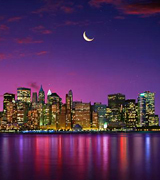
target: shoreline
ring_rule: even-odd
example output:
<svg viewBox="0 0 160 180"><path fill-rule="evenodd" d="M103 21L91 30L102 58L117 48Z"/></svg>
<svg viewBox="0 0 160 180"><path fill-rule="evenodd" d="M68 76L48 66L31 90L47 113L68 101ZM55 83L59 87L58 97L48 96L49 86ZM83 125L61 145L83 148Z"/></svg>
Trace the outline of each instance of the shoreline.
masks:
<svg viewBox="0 0 160 180"><path fill-rule="evenodd" d="M68 131L62 132L63 131L55 132L47 132L49 131L44 132L30 131L26 132L22 131L17 132L11 131L0 131L0 134L44 134L42 135L49 134L61 134L65 135L70 134L118 134L122 133L124 134L139 133L160 133L160 131L107 131L91 132L67 132Z"/></svg>

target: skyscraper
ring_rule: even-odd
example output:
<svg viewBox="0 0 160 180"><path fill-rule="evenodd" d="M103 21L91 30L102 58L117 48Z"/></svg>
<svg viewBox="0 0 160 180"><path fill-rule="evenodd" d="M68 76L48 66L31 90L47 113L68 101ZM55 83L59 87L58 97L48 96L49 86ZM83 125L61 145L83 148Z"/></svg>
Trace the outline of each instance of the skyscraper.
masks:
<svg viewBox="0 0 160 180"><path fill-rule="evenodd" d="M61 108L61 113L60 111L59 119L57 124L57 126L58 124L57 129L61 129L66 130L66 104L63 104Z"/></svg>
<svg viewBox="0 0 160 180"><path fill-rule="evenodd" d="M139 125L142 126L150 126L158 124L156 122L157 117L156 119L155 117L155 93L153 93L149 91L145 91L144 93L139 94L138 100L139 114Z"/></svg>
<svg viewBox="0 0 160 180"><path fill-rule="evenodd" d="M123 111L122 110L125 103L125 95L124 95L120 93L116 94L114 94L108 95L108 108L112 109L111 110L110 117L111 118L110 121L113 122L119 122L123 121L123 113L122 115Z"/></svg>
<svg viewBox="0 0 160 180"><path fill-rule="evenodd" d="M45 104L45 93L42 87L42 84L41 87L39 91L38 100L39 103L44 104Z"/></svg>
<svg viewBox="0 0 160 180"><path fill-rule="evenodd" d="M47 103L52 105L53 104L59 103L61 106L62 100L58 94L57 93L53 93L47 96Z"/></svg>
<svg viewBox="0 0 160 180"><path fill-rule="evenodd" d="M3 108L4 112L6 111L6 107L7 103L11 102L15 103L15 94L5 93L4 96L3 104Z"/></svg>
<svg viewBox="0 0 160 180"><path fill-rule="evenodd" d="M124 106L124 120L128 128L129 127L136 127L138 119L138 106L135 100L133 99L128 99L130 100L126 100Z"/></svg>
<svg viewBox="0 0 160 180"><path fill-rule="evenodd" d="M4 94L3 107L3 112L4 110L3 118L4 124L7 123L12 123L16 122L16 107L15 100L15 96L14 94L6 93Z"/></svg>
<svg viewBox="0 0 160 180"><path fill-rule="evenodd" d="M122 104L123 106L125 102L125 95L124 95L120 93L116 94L112 94L108 95L108 105L111 109L120 108Z"/></svg>
<svg viewBox="0 0 160 180"><path fill-rule="evenodd" d="M35 103L36 105L37 101L37 92L33 92L32 97L32 103Z"/></svg>
<svg viewBox="0 0 160 180"><path fill-rule="evenodd" d="M70 90L68 94L66 94L66 129L71 129L72 127L72 112L73 98L73 94L71 90Z"/></svg>
<svg viewBox="0 0 160 180"><path fill-rule="evenodd" d="M73 117L73 121L74 125L78 124L85 130L90 130L91 126L91 105L92 104L88 103L77 102L76 104L75 102L75 107Z"/></svg>
<svg viewBox="0 0 160 180"><path fill-rule="evenodd" d="M94 103L93 107L93 111L97 113L98 117L98 119L99 129L103 130L104 129L104 125L107 121L106 114L106 110L107 106L100 103Z"/></svg>
<svg viewBox="0 0 160 180"><path fill-rule="evenodd" d="M31 89L27 88L26 88L20 87L22 88L17 88L17 100L20 101L27 103L30 103L31 101Z"/></svg>
<svg viewBox="0 0 160 180"><path fill-rule="evenodd" d="M28 119L28 116L29 104L22 101L16 101L17 113L17 122L20 126L21 125L25 123L27 123Z"/></svg>

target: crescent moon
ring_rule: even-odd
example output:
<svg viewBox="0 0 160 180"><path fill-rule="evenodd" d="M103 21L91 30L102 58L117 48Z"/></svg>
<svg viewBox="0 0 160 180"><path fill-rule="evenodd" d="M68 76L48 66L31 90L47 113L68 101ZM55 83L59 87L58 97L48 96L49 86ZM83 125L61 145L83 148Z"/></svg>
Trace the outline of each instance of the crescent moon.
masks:
<svg viewBox="0 0 160 180"><path fill-rule="evenodd" d="M91 39L87 37L86 32L83 33L83 37L86 41L90 42L94 40L94 38Z"/></svg>

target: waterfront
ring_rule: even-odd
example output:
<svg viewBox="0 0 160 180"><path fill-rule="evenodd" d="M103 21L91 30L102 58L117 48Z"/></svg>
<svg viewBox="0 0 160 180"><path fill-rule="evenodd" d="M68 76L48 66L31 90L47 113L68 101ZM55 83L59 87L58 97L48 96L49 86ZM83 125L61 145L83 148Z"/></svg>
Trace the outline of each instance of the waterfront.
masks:
<svg viewBox="0 0 160 180"><path fill-rule="evenodd" d="M0 134L0 175L2 180L15 179L17 180L22 179L26 180L29 179L44 179L48 180L55 179L59 180L64 179L75 179L79 180L86 179L132 179L130 180L139 179L159 179L160 155L160 133L114 133L110 134L38 134Z"/></svg>

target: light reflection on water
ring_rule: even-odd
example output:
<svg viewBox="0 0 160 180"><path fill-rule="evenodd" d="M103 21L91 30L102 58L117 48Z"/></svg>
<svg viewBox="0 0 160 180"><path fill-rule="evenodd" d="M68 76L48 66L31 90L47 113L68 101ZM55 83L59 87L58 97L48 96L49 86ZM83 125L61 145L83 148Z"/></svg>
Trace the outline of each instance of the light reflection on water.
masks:
<svg viewBox="0 0 160 180"><path fill-rule="evenodd" d="M0 175L2 180L19 179L29 180L35 179L39 180L43 179L48 180L54 179L61 180L66 179L70 180L74 179L79 180L91 179L95 180L100 179L124 179L128 180L141 179L159 179L160 155L160 134L154 133L130 133L128 134L121 133L117 134L94 134L56 135L28 135L0 134Z"/></svg>

